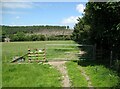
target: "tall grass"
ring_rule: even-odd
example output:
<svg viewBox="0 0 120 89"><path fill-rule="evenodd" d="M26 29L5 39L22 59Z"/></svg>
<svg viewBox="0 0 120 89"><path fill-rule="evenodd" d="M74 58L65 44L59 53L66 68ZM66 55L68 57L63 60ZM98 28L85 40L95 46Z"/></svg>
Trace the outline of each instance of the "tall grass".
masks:
<svg viewBox="0 0 120 89"><path fill-rule="evenodd" d="M4 64L3 67L3 87L60 87L61 85L60 75L58 71L50 66L51 65L35 64L27 64L29 65L23 64ZM4 68L5 67L7 68Z"/></svg>

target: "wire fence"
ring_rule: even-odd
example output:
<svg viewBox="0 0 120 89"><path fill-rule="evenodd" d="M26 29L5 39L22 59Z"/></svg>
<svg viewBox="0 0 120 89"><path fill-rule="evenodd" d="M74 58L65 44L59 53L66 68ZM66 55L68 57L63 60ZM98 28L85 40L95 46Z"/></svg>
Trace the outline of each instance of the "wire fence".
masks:
<svg viewBox="0 0 120 89"><path fill-rule="evenodd" d="M86 45L72 44L46 44L46 58L48 61L51 60L57 60L55 61L60 60L76 60L91 59L91 60L95 59L95 46L91 45Z"/></svg>

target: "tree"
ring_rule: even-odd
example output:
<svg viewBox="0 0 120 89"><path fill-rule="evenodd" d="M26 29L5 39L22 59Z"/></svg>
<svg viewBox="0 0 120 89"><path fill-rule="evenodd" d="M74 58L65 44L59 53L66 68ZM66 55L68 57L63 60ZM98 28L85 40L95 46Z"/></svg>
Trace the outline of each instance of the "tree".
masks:
<svg viewBox="0 0 120 89"><path fill-rule="evenodd" d="M112 56L112 60L120 58L120 51L117 49L120 48L120 16L120 12L119 14L120 8L120 1L118 2L89 2L86 4L85 13L81 19L79 17L78 23L75 25L73 35L73 39L78 42L80 43L85 42L89 42L89 44L96 44L97 48L98 49L102 49L103 57L105 59L110 59L111 54ZM86 31L84 30L85 28L86 30ZM85 39L86 41L83 40ZM86 27L87 25L87 29Z"/></svg>
<svg viewBox="0 0 120 89"><path fill-rule="evenodd" d="M12 41L24 41L25 39L25 33L23 32L17 32L16 34L12 35L10 35L10 39L12 39Z"/></svg>
<svg viewBox="0 0 120 89"><path fill-rule="evenodd" d="M83 18L86 24L90 25L91 29L90 30L90 39L93 44L95 44L96 42L97 46L101 46L105 48L111 49L111 47L117 43L119 42L115 40L119 38L119 36L118 36L119 34L117 33L120 33L119 30L116 29L116 26L118 26L120 19L120 15L119 11L120 6L119 2L102 2L104 3L96 2L88 2L86 5L85 14ZM116 38L117 36L118 38Z"/></svg>
<svg viewBox="0 0 120 89"><path fill-rule="evenodd" d="M77 41L79 43L86 43L87 44L89 40L88 41L89 37L89 32L90 26L85 24L84 19L83 18L79 18L78 21L78 22L79 23L75 24L74 29L72 36L73 40Z"/></svg>
<svg viewBox="0 0 120 89"><path fill-rule="evenodd" d="M67 27L68 30L69 28L69 26L65 26Z"/></svg>

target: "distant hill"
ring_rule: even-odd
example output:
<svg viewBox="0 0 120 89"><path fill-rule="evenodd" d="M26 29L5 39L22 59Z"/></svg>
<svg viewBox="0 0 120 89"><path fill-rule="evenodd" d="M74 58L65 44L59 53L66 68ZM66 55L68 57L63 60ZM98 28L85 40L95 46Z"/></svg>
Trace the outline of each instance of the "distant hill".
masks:
<svg viewBox="0 0 120 89"><path fill-rule="evenodd" d="M29 34L35 34L50 35L71 35L73 31L74 30L70 30L69 27L70 26L51 26L45 25L47 26L2 26L2 30L3 34L9 35L12 34L16 34L18 32L23 32Z"/></svg>

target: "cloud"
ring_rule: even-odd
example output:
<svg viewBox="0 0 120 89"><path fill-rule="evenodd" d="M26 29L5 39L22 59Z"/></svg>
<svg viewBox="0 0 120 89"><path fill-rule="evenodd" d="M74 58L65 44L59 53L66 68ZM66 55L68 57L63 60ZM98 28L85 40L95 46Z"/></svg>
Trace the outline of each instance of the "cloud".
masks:
<svg viewBox="0 0 120 89"><path fill-rule="evenodd" d="M21 8L32 8L33 7L33 3L27 2L28 3L22 2L6 2L2 3L2 8L8 8L12 9Z"/></svg>
<svg viewBox="0 0 120 89"><path fill-rule="evenodd" d="M0 11L0 14L25 14L25 12L12 11Z"/></svg>
<svg viewBox="0 0 120 89"><path fill-rule="evenodd" d="M82 4L78 4L76 7L76 9L79 13L83 13L83 12L85 8L86 7Z"/></svg>
<svg viewBox="0 0 120 89"><path fill-rule="evenodd" d="M0 0L3 2L22 2L20 1L27 2L88 2L88 0Z"/></svg>
<svg viewBox="0 0 120 89"><path fill-rule="evenodd" d="M77 20L78 18L79 17L81 18L83 16L71 16L70 17L63 19L62 24L74 24L78 22Z"/></svg>
<svg viewBox="0 0 120 89"><path fill-rule="evenodd" d="M16 19L20 19L20 16L16 16Z"/></svg>
<svg viewBox="0 0 120 89"><path fill-rule="evenodd" d="M23 2L27 0L25 0L1 0L1 2Z"/></svg>

